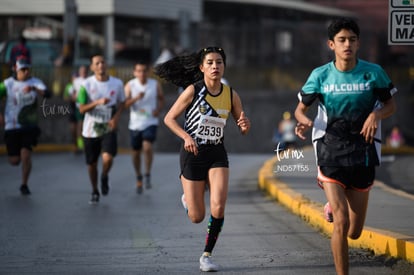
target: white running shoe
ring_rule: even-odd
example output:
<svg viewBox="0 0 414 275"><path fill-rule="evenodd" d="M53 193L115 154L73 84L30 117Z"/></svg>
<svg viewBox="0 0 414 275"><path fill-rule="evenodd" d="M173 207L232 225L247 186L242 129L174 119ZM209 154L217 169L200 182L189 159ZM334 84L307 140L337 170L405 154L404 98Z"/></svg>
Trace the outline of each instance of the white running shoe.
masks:
<svg viewBox="0 0 414 275"><path fill-rule="evenodd" d="M219 270L219 266L211 262L211 256L207 256L203 255L200 257L200 270L204 272L214 272Z"/></svg>
<svg viewBox="0 0 414 275"><path fill-rule="evenodd" d="M181 198L181 202L183 206L187 213L188 213L188 207L186 203L184 194L182 194Z"/></svg>

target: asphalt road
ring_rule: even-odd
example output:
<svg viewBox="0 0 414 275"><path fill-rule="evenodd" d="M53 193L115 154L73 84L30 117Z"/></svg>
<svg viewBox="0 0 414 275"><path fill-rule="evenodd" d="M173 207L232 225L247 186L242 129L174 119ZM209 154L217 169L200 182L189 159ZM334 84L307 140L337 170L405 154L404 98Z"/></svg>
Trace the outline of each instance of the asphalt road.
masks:
<svg viewBox="0 0 414 275"><path fill-rule="evenodd" d="M398 189L414 195L414 155L394 155L390 154L382 157L383 160L381 164L380 168L377 169L377 178L382 181L386 183L390 187Z"/></svg>
<svg viewBox="0 0 414 275"><path fill-rule="evenodd" d="M130 156L123 154L117 156L110 177L111 189L108 197L102 197L99 205L89 205L90 188L83 156L75 156L69 153L37 154L33 158L33 169L30 181L32 196L22 197L18 192L21 168L9 166L4 155L0 157L0 274L199 274L198 260L203 250L207 223L207 218L200 224L192 224L187 218L180 202L182 190L178 178L178 154L156 154L153 169L153 188L140 195L136 194L134 178ZM214 260L222 267L221 274L335 274L329 240L297 217L259 191L257 185L257 170L272 155L241 155L231 154L230 159L231 171L229 196L223 230L213 253ZM373 256L367 251L355 249L350 252L351 274L403 274L397 262Z"/></svg>

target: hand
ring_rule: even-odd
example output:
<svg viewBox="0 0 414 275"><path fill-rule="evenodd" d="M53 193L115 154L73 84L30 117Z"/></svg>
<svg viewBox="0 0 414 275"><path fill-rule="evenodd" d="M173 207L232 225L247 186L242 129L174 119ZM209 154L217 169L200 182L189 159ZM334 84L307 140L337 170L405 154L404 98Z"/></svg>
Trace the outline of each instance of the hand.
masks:
<svg viewBox="0 0 414 275"><path fill-rule="evenodd" d="M110 100L109 98L102 98L98 100L98 104L100 105L104 105L108 103Z"/></svg>
<svg viewBox="0 0 414 275"><path fill-rule="evenodd" d="M117 119L116 121L113 117L112 119L108 121L108 127L111 131L117 128Z"/></svg>
<svg viewBox="0 0 414 275"><path fill-rule="evenodd" d="M160 112L159 109L155 109L152 111L152 115L155 117L157 117L158 116Z"/></svg>
<svg viewBox="0 0 414 275"><path fill-rule="evenodd" d="M184 140L184 147L185 151L190 152L191 152L195 155L199 154L198 153L198 148L196 143L192 137L191 136L187 136Z"/></svg>
<svg viewBox="0 0 414 275"><path fill-rule="evenodd" d="M250 122L248 118L245 115L244 111L242 111L238 120L237 121L237 125L240 127L242 134L246 134L249 131L250 127Z"/></svg>
<svg viewBox="0 0 414 275"><path fill-rule="evenodd" d="M313 125L313 124L311 121L307 124L305 124L298 122L296 127L295 128L295 133L300 139L304 140L306 139L305 135L306 131L310 129Z"/></svg>
<svg viewBox="0 0 414 275"><path fill-rule="evenodd" d="M360 134L362 134L366 142L371 143L374 141L374 137L376 133L380 119L379 114L378 116L376 112L371 112L367 118L364 123L361 131Z"/></svg>
<svg viewBox="0 0 414 275"><path fill-rule="evenodd" d="M35 90L35 87L29 86L25 86L23 90L24 93L28 93L32 91L33 90Z"/></svg>
<svg viewBox="0 0 414 275"><path fill-rule="evenodd" d="M134 99L134 101L137 101L142 99L143 97L144 99L145 93L144 91L139 93L138 94Z"/></svg>

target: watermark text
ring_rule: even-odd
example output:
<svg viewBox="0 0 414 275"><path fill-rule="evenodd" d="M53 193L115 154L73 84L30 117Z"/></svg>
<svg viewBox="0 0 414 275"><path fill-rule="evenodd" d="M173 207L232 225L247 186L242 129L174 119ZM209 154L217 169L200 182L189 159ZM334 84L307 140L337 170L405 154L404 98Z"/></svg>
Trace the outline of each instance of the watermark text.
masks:
<svg viewBox="0 0 414 275"><path fill-rule="evenodd" d="M289 149L291 148L284 149L280 147L281 145L279 142L275 151L279 162L280 161L283 159L296 159L296 160L305 158L304 157L303 152L303 150L297 149Z"/></svg>
<svg viewBox="0 0 414 275"><path fill-rule="evenodd" d="M48 104L46 99L43 99L43 101L40 107L42 111L43 116L46 118L46 117L57 116L63 116L67 115L71 113L70 106L68 105Z"/></svg>
<svg viewBox="0 0 414 275"><path fill-rule="evenodd" d="M279 142L275 150L278 162L275 167L274 173L292 173L309 172L310 168L308 164L299 162L305 158L303 149L284 148Z"/></svg>

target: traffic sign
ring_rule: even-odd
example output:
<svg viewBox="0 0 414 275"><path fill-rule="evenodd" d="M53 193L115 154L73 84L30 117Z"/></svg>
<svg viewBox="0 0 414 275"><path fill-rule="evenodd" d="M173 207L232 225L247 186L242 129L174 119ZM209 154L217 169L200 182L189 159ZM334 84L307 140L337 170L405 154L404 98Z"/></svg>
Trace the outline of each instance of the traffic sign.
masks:
<svg viewBox="0 0 414 275"><path fill-rule="evenodd" d="M388 29L388 45L414 45L414 0L389 0L389 6Z"/></svg>

